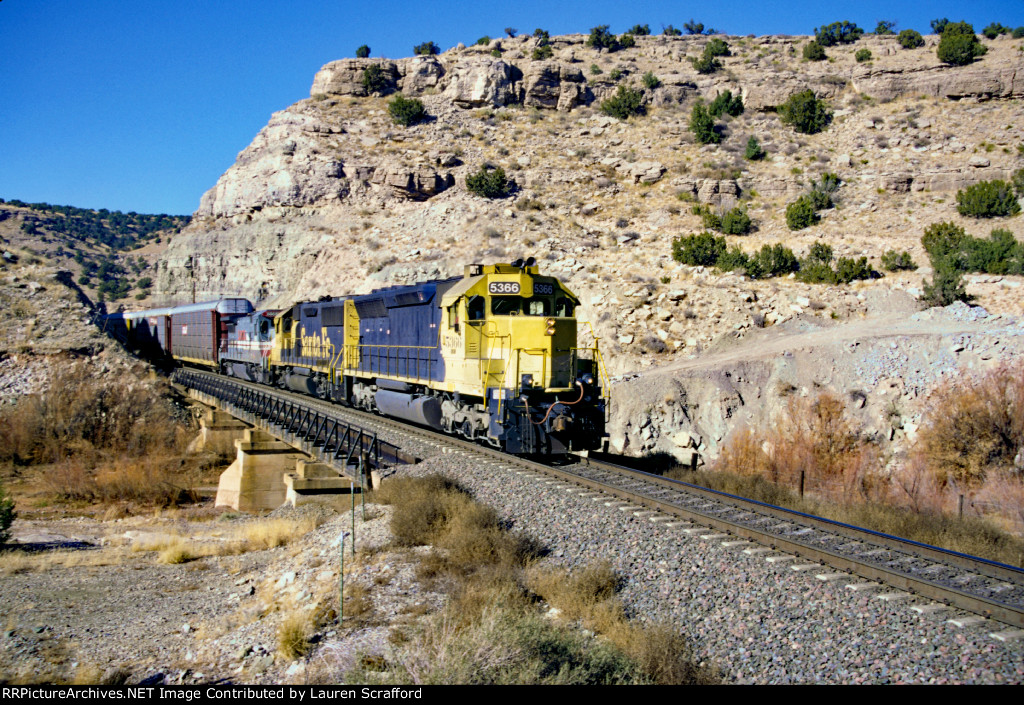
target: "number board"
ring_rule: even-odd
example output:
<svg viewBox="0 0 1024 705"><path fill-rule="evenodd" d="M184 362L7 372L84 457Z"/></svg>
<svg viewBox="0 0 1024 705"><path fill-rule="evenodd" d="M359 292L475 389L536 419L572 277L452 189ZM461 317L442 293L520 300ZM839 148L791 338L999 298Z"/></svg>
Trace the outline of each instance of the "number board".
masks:
<svg viewBox="0 0 1024 705"><path fill-rule="evenodd" d="M534 282L534 295L550 295L554 293L554 288L552 284L546 283L538 283Z"/></svg>
<svg viewBox="0 0 1024 705"><path fill-rule="evenodd" d="M512 281L501 282L503 281L493 281L488 283L488 292L493 295L516 295L520 293L520 286L519 282Z"/></svg>

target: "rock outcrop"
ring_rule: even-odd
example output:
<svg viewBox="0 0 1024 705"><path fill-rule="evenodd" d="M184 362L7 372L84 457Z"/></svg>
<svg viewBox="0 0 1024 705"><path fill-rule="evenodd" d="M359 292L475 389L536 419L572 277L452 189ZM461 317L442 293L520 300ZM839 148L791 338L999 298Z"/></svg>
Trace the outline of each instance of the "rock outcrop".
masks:
<svg viewBox="0 0 1024 705"><path fill-rule="evenodd" d="M910 300L920 295L930 270L888 274L872 282L828 289L783 278L762 281L672 261L673 239L705 230L702 204L719 213L740 204L753 221L752 232L727 239L748 253L781 242L802 258L819 239L831 245L836 259L866 257L877 272L885 250L907 250L919 266L928 263L919 238L929 223L951 219L978 237L1000 226L1024 241L1024 219L975 222L957 214L954 192L978 181L1010 178L1022 165L1024 111L1017 72L1019 52L1010 38L996 39L980 62L959 69L938 64L933 47L904 51L893 37L865 37L855 45L829 48L830 62L803 62L801 37L724 37L732 49L721 72L701 76L691 66L707 37L638 37L638 48L608 53L587 48L584 35L551 38L552 58L532 60L536 39L525 37L402 59L345 59L324 65L313 81L311 97L277 113L201 201L191 226L174 238L156 269L156 304L237 294L265 306L457 273L465 263L537 256L545 272L561 277L581 298L581 331L600 337L613 375L704 353L716 341L744 337L805 315L829 320L863 316L876 292L895 290ZM810 136L794 132L771 108L807 87L826 100L834 118L826 130ZM841 184L818 224L799 232L787 228L785 208L827 172L838 174ZM722 143L699 145L688 127L692 108L726 90L744 98L745 112L716 120ZM508 198L486 199L467 191L465 178L486 165L501 166L513 187ZM647 114L622 121L599 112L600 102L624 85L640 90ZM423 102L428 118L417 125L399 126L389 116L388 103L395 91ZM728 407L735 381L721 378L709 392L686 391L709 409L708 423ZM1014 307L1014 281L970 285L1007 309ZM365 96L363 71L379 64L386 84L380 95ZM755 136L767 154L761 161L744 158L744 147ZM654 426L690 433L669 411ZM864 46L872 52L871 62L856 62L854 53ZM645 443L634 433L629 443L638 449Z"/></svg>

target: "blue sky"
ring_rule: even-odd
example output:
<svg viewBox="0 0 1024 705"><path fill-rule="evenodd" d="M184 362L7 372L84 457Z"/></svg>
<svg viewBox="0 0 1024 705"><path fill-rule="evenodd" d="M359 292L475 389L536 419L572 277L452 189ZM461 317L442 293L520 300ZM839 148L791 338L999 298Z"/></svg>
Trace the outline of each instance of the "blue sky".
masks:
<svg viewBox="0 0 1024 705"><path fill-rule="evenodd" d="M729 34L810 34L816 26L847 19L871 32L880 18L926 33L933 18L966 19L979 31L992 20L1011 26L1024 25L1024 2L1017 0L965 2L859 2L846 11L819 0L778 3L751 0L711 3L588 1L492 3L419 2L384 0L373 2L291 0L287 2L208 0L0 0L0 198L150 213L192 213L202 195L231 164L273 113L307 96L315 71L328 61L353 56L357 46L368 43L374 56L401 57L410 55L414 45L431 39L443 49L487 35L500 36L507 25L529 34L540 26L553 35L585 31L606 23L617 34L635 24L649 24L655 34L667 23L679 27L691 18Z"/></svg>

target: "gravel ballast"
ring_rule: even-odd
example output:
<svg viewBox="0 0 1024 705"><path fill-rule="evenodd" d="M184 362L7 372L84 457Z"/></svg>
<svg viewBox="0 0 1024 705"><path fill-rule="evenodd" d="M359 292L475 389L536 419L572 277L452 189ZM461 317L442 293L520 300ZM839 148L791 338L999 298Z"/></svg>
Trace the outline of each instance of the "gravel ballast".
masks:
<svg viewBox="0 0 1024 705"><path fill-rule="evenodd" d="M406 470L413 473L446 472L509 520L513 529L525 531L544 543L551 551L550 559L571 569L606 559L626 578L622 596L633 619L674 622L690 638L699 659L717 665L727 683L1024 683L1024 638L1002 643L989 635L1008 628L993 620L961 628L945 623L956 611L920 615L909 608L924 601L914 598L889 602L877 599L877 594L891 592L891 587L853 592L845 587L862 579L818 580L815 575L833 570L792 571L789 562L769 563L765 554L744 555L741 547L724 548L716 541L685 533L549 487L541 480L488 466L468 456L451 453Z"/></svg>

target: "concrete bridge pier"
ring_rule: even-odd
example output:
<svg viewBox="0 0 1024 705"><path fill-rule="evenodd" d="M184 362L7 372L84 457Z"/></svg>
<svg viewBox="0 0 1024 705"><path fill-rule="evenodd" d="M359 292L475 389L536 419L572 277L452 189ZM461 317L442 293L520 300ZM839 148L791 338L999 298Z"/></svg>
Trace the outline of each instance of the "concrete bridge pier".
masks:
<svg viewBox="0 0 1024 705"><path fill-rule="evenodd" d="M206 452L213 453L219 459L226 462L236 455L235 441L242 439L245 431L249 429L249 425L226 412L213 408L208 408L200 419L200 429L199 436L193 440L188 449L188 453L199 453Z"/></svg>
<svg viewBox="0 0 1024 705"><path fill-rule="evenodd" d="M361 491L360 486L350 478L342 475L335 469L324 463L299 460L296 464L295 471L284 476L284 482L287 489L285 502L293 506L297 506L326 497L330 498L334 495Z"/></svg>
<svg viewBox="0 0 1024 705"><path fill-rule="evenodd" d="M295 471L297 461L309 461L309 456L274 438L269 433L249 428L243 431L242 437L234 441L237 454L233 463L221 474L215 502L216 507L228 507L240 511L272 510L284 504L288 491L284 478L286 474Z"/></svg>

